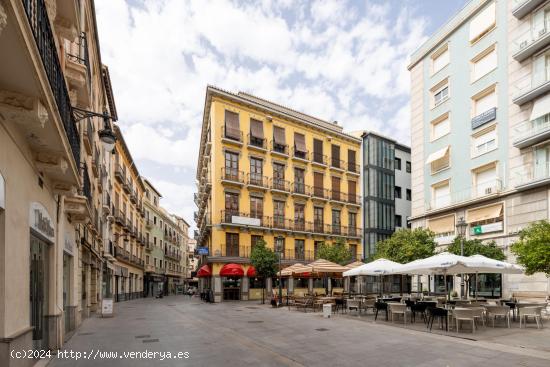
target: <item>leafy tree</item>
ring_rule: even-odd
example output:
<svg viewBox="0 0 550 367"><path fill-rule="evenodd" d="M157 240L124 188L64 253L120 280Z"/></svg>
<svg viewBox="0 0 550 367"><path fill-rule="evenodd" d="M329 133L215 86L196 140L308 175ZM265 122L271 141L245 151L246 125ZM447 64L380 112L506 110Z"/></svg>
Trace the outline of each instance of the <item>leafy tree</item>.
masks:
<svg viewBox="0 0 550 367"><path fill-rule="evenodd" d="M543 272L550 278L550 223L546 220L532 224L528 227L520 231L519 240L511 245L511 251L517 256L517 262L525 267L525 271L527 275L531 275L537 272Z"/></svg>
<svg viewBox="0 0 550 367"><path fill-rule="evenodd" d="M277 271L276 267L278 263L278 259L276 254L270 249L266 247L266 242L263 240L258 240L252 249L250 259L251 263L254 267L258 276L263 279L262 300L262 304L265 303L265 280L272 277L276 275Z"/></svg>
<svg viewBox="0 0 550 367"><path fill-rule="evenodd" d="M348 264L352 257L351 251L347 247L343 239L339 238L332 245L325 243L321 244L318 249L318 253L317 257L323 259L342 265Z"/></svg>
<svg viewBox="0 0 550 367"><path fill-rule="evenodd" d="M479 254L495 260L505 260L506 257L502 249L498 247L495 241L492 241L486 244L485 244L479 239L464 239L464 243L463 252L464 256L469 256ZM446 251L457 255L461 255L461 237L457 236L454 240L453 243L448 246Z"/></svg>
<svg viewBox="0 0 550 367"><path fill-rule="evenodd" d="M429 230L420 228L414 229L402 229L397 231L388 239L378 242L376 246L376 252L372 259L383 258L400 263L405 263L424 258L434 255L436 244L434 237L434 233Z"/></svg>

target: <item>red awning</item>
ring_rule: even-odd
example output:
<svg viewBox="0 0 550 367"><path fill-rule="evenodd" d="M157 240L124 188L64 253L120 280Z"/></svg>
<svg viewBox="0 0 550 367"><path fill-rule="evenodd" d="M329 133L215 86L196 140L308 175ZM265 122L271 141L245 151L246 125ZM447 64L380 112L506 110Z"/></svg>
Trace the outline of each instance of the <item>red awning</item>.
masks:
<svg viewBox="0 0 550 367"><path fill-rule="evenodd" d="M251 267L250 265L247 271L247 277L250 277L251 278L256 276L256 271L255 267L251 265Z"/></svg>
<svg viewBox="0 0 550 367"><path fill-rule="evenodd" d="M198 270L197 275L197 277L209 277L212 275L212 271L209 265L204 265Z"/></svg>
<svg viewBox="0 0 550 367"><path fill-rule="evenodd" d="M223 266L220 271L219 275L222 276L236 276L240 277L244 276L244 272L243 267L237 264L231 263Z"/></svg>

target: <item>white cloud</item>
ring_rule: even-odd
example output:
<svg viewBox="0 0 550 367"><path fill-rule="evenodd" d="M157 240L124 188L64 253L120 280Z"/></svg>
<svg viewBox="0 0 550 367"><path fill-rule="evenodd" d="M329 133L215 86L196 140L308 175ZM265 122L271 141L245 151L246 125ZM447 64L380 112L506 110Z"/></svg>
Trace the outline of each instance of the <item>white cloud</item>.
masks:
<svg viewBox="0 0 550 367"><path fill-rule="evenodd" d="M408 107L406 102L409 91L408 56L425 38L426 21L412 13L407 4L399 4L328 0L310 1L272 1L248 2L224 0L179 0L145 1L138 7L129 5L123 0L96 0L96 6L103 61L109 66L122 129L135 160L150 164L172 166L170 181L173 185L186 187L185 191L177 190L166 183L165 204L174 203L186 208L192 208L193 177L182 175L196 165L206 85L213 84L233 91L242 90L327 120L337 120L347 130L373 130L408 141Z"/></svg>

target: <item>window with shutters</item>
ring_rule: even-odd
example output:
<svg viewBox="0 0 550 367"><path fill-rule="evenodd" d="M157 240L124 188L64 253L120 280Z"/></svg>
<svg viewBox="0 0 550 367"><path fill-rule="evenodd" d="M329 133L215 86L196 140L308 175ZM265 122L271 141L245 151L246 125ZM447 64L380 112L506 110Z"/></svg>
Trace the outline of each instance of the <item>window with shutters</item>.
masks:
<svg viewBox="0 0 550 367"><path fill-rule="evenodd" d="M479 93L472 98L473 110L473 117L478 116L496 107L497 107L497 99L496 86L494 85Z"/></svg>
<svg viewBox="0 0 550 367"><path fill-rule="evenodd" d="M322 233L325 231L323 230L324 224L324 209L321 207L314 207L314 231L317 233Z"/></svg>
<svg viewBox="0 0 550 367"><path fill-rule="evenodd" d="M236 181L239 179L239 173L238 169L239 167L238 163L239 155L236 153L234 153L227 151L225 153L225 164L224 179Z"/></svg>
<svg viewBox="0 0 550 367"><path fill-rule="evenodd" d="M450 58L449 47L448 43L447 43L436 51L431 57L432 63L432 75L437 73L437 72L441 70L450 63Z"/></svg>
<svg viewBox="0 0 550 367"><path fill-rule="evenodd" d="M261 197L251 196L250 199L250 214L251 218L263 219L263 200Z"/></svg>
<svg viewBox="0 0 550 367"><path fill-rule="evenodd" d="M496 125L494 125L477 133L472 136L472 146L471 153L472 157L476 157L484 154L494 150L498 148L497 139L497 134Z"/></svg>
<svg viewBox="0 0 550 367"><path fill-rule="evenodd" d="M333 209L332 212L332 234L341 234L341 211L336 209Z"/></svg>
<svg viewBox="0 0 550 367"><path fill-rule="evenodd" d="M357 234L357 214L352 212L349 212L348 215L348 219L349 235L352 236L356 236Z"/></svg>
<svg viewBox="0 0 550 367"><path fill-rule="evenodd" d="M359 173L359 168L357 164L356 163L356 151L349 149L348 150L348 171Z"/></svg>
<svg viewBox="0 0 550 367"><path fill-rule="evenodd" d="M469 40L471 44L476 42L495 28L496 24L496 4L494 1L491 3L482 10L475 15L470 22L470 31Z"/></svg>
<svg viewBox="0 0 550 367"><path fill-rule="evenodd" d="M348 202L352 203L359 204L359 199L356 195L356 189L357 183L354 181L348 180Z"/></svg>
<svg viewBox="0 0 550 367"><path fill-rule="evenodd" d="M250 118L250 137L249 144L256 147L265 148L265 141L263 129L263 125L262 121Z"/></svg>
<svg viewBox="0 0 550 367"><path fill-rule="evenodd" d="M338 177L333 176L331 177L332 185L332 200L340 201L341 200L341 196L340 185L341 179Z"/></svg>
<svg viewBox="0 0 550 367"><path fill-rule="evenodd" d="M227 233L226 231L226 251L225 256L238 257L239 257L239 234L237 233Z"/></svg>
<svg viewBox="0 0 550 367"><path fill-rule="evenodd" d="M323 154L323 141L318 139L314 139L313 142L313 148L314 146L313 153L313 161L320 164L326 164L326 162L325 158Z"/></svg>
<svg viewBox="0 0 550 367"><path fill-rule="evenodd" d="M285 177L285 165L277 163L273 163L273 188L277 190L281 190L285 191L286 187L285 182L286 184Z"/></svg>
<svg viewBox="0 0 550 367"><path fill-rule="evenodd" d="M285 133L285 129L281 127L277 126L273 126L273 145L272 147L273 151L283 154L288 154L288 147L286 143Z"/></svg>
<svg viewBox="0 0 550 367"><path fill-rule="evenodd" d="M250 184L253 185L260 186L264 186L263 171L263 160L256 158L251 157L250 160Z"/></svg>
<svg viewBox="0 0 550 367"><path fill-rule="evenodd" d="M451 129L450 115L448 112L437 118L431 122L431 141L434 141L443 137L449 134Z"/></svg>
<svg viewBox="0 0 550 367"><path fill-rule="evenodd" d="M495 194L499 188L499 181L497 175L497 167L496 162L477 169L473 171L473 185L475 189L475 196L479 197L487 195Z"/></svg>
<svg viewBox="0 0 550 367"><path fill-rule="evenodd" d="M300 168L295 168L294 171L294 192L296 193L305 194L305 170Z"/></svg>
<svg viewBox="0 0 550 367"><path fill-rule="evenodd" d="M226 223L232 223L232 216L238 216L239 214L239 195L234 193L226 192L225 195L225 218L224 218Z"/></svg>
<svg viewBox="0 0 550 367"><path fill-rule="evenodd" d="M445 181L432 185L432 205L434 209L443 207L447 206L451 204L450 181L446 179Z"/></svg>
<svg viewBox="0 0 550 367"><path fill-rule="evenodd" d="M241 141L241 134L239 122L239 115L236 113L225 109L225 137L232 140Z"/></svg>
<svg viewBox="0 0 550 367"><path fill-rule="evenodd" d="M318 172L314 172L314 196L325 198L324 191L324 186L323 184L324 176L323 174Z"/></svg>
<svg viewBox="0 0 550 367"><path fill-rule="evenodd" d="M277 228L284 228L285 220L285 202L276 200L273 203L273 208L274 212L273 219L273 225Z"/></svg>
<svg viewBox="0 0 550 367"><path fill-rule="evenodd" d="M307 152L305 142L305 137L304 135L299 133L295 133L294 136L294 157L302 159L307 159Z"/></svg>
<svg viewBox="0 0 550 367"><path fill-rule="evenodd" d="M295 230L304 231L305 229L305 205L301 203L295 203L294 208L295 212L294 219Z"/></svg>
<svg viewBox="0 0 550 367"><path fill-rule="evenodd" d="M432 96L432 108L436 107L446 101L449 97L449 88L448 81L447 79L443 81L442 81L431 90Z"/></svg>
<svg viewBox="0 0 550 367"><path fill-rule="evenodd" d="M331 166L337 168L342 168L341 164L340 155L340 146L332 144L331 147Z"/></svg>
<svg viewBox="0 0 550 367"><path fill-rule="evenodd" d="M497 68L497 56L496 47L494 43L493 45L483 51L471 60L471 78L472 82L476 81L489 73Z"/></svg>

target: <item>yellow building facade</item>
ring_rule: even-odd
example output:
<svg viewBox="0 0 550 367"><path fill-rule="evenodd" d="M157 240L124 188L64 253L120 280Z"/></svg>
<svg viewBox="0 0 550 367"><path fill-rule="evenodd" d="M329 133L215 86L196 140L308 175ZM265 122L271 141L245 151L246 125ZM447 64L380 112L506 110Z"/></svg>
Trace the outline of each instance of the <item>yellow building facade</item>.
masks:
<svg viewBox="0 0 550 367"><path fill-rule="evenodd" d="M113 245L116 261L114 265L114 295L115 301L122 301L142 297L143 293L144 273L144 248L146 244L144 229L145 210L143 204L143 197L145 189L143 182L130 153L119 127L115 126L114 130L117 138L115 149L114 177L112 201L113 205Z"/></svg>
<svg viewBox="0 0 550 367"><path fill-rule="evenodd" d="M252 247L256 241L263 239L271 249L280 249L284 265L314 261L316 250L321 244L343 239L350 249L354 259L362 258L360 221L361 217L360 178L359 164L361 140L344 133L338 124L327 122L244 93L233 94L210 86L207 90L197 175L198 189L195 200L199 210L194 214L198 229L196 235L198 252L204 254L201 258L198 274L201 279L201 287L212 289L215 301L260 298L261 285L251 268L249 259ZM293 291L293 285L289 285L289 292Z"/></svg>

